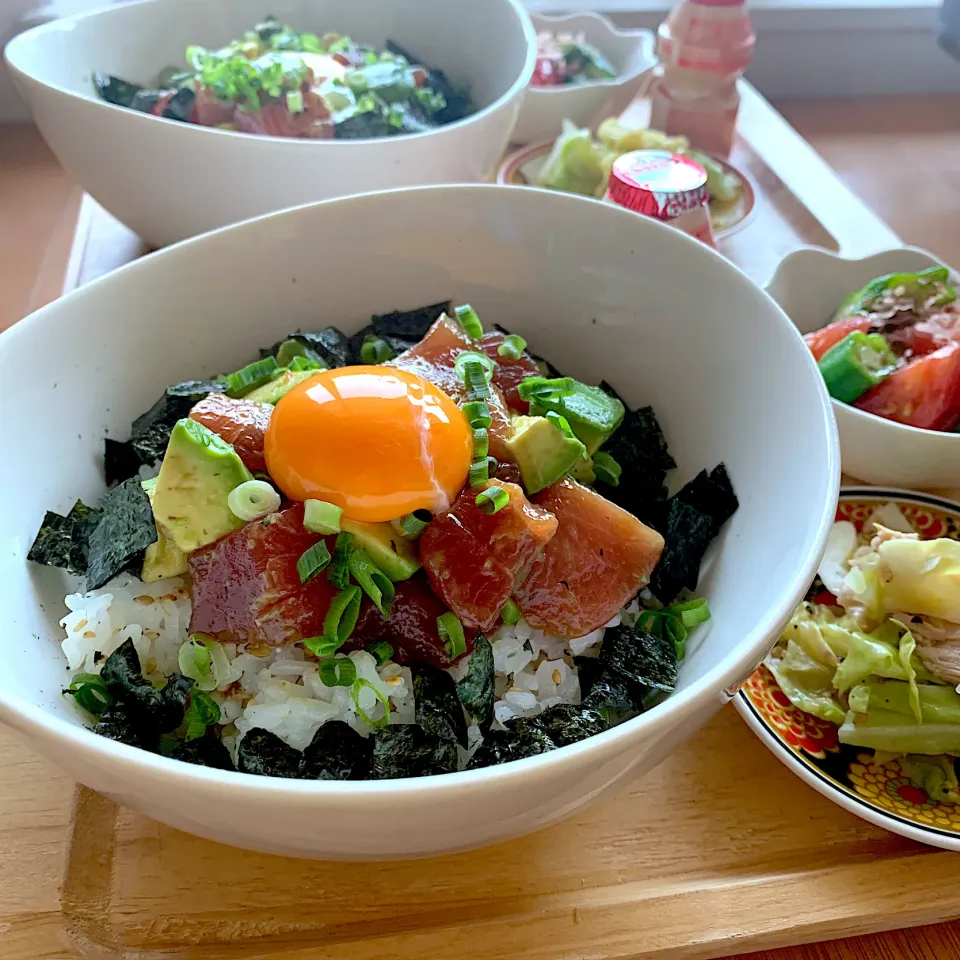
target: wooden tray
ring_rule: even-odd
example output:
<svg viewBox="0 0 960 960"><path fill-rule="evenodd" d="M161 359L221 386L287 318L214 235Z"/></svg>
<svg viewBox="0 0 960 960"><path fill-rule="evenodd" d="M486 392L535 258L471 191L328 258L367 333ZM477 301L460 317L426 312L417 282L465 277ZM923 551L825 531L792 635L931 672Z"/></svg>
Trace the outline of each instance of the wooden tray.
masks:
<svg viewBox="0 0 960 960"><path fill-rule="evenodd" d="M108 960L141 957L145 960L324 960L401 960L431 956L441 960L496 960L508 956L539 960L696 960L933 922L960 914L957 857L891 835L848 814L802 784L771 756L728 705L706 728L647 777L564 823L525 838L474 853L404 864L338 864L296 861L239 851L178 833L75 785L0 729L0 955L6 960ZM751 87L745 86L736 163L753 178L761 203L756 217L730 240L725 252L757 280L765 283L780 257L805 244L818 244L854 257L899 244L898 238L847 189L821 159ZM88 198L83 198L65 284L69 290L145 253L142 243Z"/></svg>

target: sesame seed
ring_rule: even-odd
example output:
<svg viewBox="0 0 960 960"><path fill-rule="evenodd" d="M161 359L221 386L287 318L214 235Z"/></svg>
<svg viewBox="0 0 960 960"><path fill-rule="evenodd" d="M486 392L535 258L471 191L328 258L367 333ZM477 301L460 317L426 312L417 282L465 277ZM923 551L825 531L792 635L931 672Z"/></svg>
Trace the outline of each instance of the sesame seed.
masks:
<svg viewBox="0 0 960 960"><path fill-rule="evenodd" d="M96 632L88 630L82 634L83 638L87 639L91 639L96 637Z"/></svg>
<svg viewBox="0 0 960 960"><path fill-rule="evenodd" d="M135 602L144 605L150 605L154 603L154 598L147 595L142 595L135 597Z"/></svg>
<svg viewBox="0 0 960 960"><path fill-rule="evenodd" d="M561 672L557 669L553 669L552 676L553 682L557 685L561 684L562 679Z"/></svg>
<svg viewBox="0 0 960 960"><path fill-rule="evenodd" d="M73 628L74 632L80 631L88 625L88 620L85 618L76 623Z"/></svg>

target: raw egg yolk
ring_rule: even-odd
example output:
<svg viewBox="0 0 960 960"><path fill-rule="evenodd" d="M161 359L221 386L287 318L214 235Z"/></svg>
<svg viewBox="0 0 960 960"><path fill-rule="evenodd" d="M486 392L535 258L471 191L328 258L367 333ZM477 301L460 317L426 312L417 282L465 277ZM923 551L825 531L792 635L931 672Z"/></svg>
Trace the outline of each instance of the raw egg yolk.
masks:
<svg viewBox="0 0 960 960"><path fill-rule="evenodd" d="M435 512L447 509L465 484L472 456L472 434L466 417L454 401L433 384L409 372L377 366L354 366L323 371L296 386L277 403L265 435L265 458L270 477L290 500L318 499L339 505L348 518L365 522L389 521L421 508Z"/></svg>

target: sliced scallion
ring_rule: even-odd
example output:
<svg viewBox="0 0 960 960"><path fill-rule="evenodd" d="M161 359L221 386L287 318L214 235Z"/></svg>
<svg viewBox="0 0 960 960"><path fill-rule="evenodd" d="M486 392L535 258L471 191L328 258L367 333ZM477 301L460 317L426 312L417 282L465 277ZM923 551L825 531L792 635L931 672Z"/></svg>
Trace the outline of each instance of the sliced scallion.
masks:
<svg viewBox="0 0 960 960"><path fill-rule="evenodd" d="M479 340L483 335L483 328L478 316L470 304L456 306L454 309L456 317L460 325L466 334L473 340Z"/></svg>
<svg viewBox="0 0 960 960"><path fill-rule="evenodd" d="M478 427L473 430L473 451L475 459L483 459L487 457L489 452L489 435L487 429L482 427Z"/></svg>
<svg viewBox="0 0 960 960"><path fill-rule="evenodd" d="M569 439L576 439L572 429L566 418L559 414L553 411L547 411L546 415L546 419L551 422L563 432Z"/></svg>
<svg viewBox="0 0 960 960"><path fill-rule="evenodd" d="M363 549L354 547L349 555L348 564L349 573L378 609L385 620L390 615L390 604L395 594L395 588L393 583L372 561Z"/></svg>
<svg viewBox="0 0 960 960"><path fill-rule="evenodd" d="M488 380L481 365L473 360L465 364L465 381L468 393L472 400L485 400L490 398L492 394Z"/></svg>
<svg viewBox="0 0 960 960"><path fill-rule="evenodd" d="M318 636L304 639L302 641L302 646L307 650L315 655L319 659L329 657L336 653L341 645L337 637Z"/></svg>
<svg viewBox="0 0 960 960"><path fill-rule="evenodd" d="M438 635L451 661L456 659L466 653L466 639L462 624L458 617L452 612L447 612L437 618L437 627Z"/></svg>
<svg viewBox="0 0 960 960"><path fill-rule="evenodd" d="M600 481L610 486L618 486L620 477L622 472L622 467L610 454L603 451L598 451L593 458L593 465L596 478Z"/></svg>
<svg viewBox="0 0 960 960"><path fill-rule="evenodd" d="M224 377L228 394L234 397L240 397L275 378L281 371L276 359L270 356L250 364Z"/></svg>
<svg viewBox="0 0 960 960"><path fill-rule="evenodd" d="M314 544L303 553L297 561L297 570L301 584L305 584L318 574L330 564L332 558L325 542L321 540Z"/></svg>
<svg viewBox="0 0 960 960"><path fill-rule="evenodd" d="M201 633L194 633L181 646L178 652L178 665L182 674L194 680L197 688L202 691L211 691L216 689L226 676L229 670L229 662L221 644L212 637Z"/></svg>
<svg viewBox="0 0 960 960"><path fill-rule="evenodd" d="M337 648L343 645L350 636L358 620L361 598L361 589L357 586L349 586L339 592L332 602L324 620L323 631L323 637L337 641Z"/></svg>
<svg viewBox="0 0 960 960"><path fill-rule="evenodd" d="M380 729L388 724L390 712L388 699L383 694L373 683L359 676L352 684L350 692L354 707L358 715L373 729ZM360 695L365 688L371 690L379 702L383 705L384 711L383 717L374 720L360 705Z"/></svg>
<svg viewBox="0 0 960 960"><path fill-rule="evenodd" d="M409 539L417 539L432 519L431 513L424 509L419 509L414 512L392 521L391 526L399 535Z"/></svg>
<svg viewBox="0 0 960 960"><path fill-rule="evenodd" d="M572 394L576 389L576 381L572 378L566 377L549 379L542 377L528 377L519 384L517 389L521 399L528 401L534 400L539 397L548 398L557 398Z"/></svg>
<svg viewBox="0 0 960 960"><path fill-rule="evenodd" d="M509 502L510 498L508 492L499 486L490 486L477 495L475 503L487 514L494 514L505 507Z"/></svg>
<svg viewBox="0 0 960 960"><path fill-rule="evenodd" d="M374 656L377 661L378 666L382 665L394 655L394 648L387 642L382 640L374 643L366 648L367 652Z"/></svg>
<svg viewBox="0 0 960 960"><path fill-rule="evenodd" d="M497 348L498 355L511 360L518 360L527 346L527 342L520 336L511 334L506 336L503 343Z"/></svg>
<svg viewBox="0 0 960 960"><path fill-rule="evenodd" d="M303 525L308 531L322 535L331 535L340 532L340 523L342 515L342 509L334 504L322 501L309 499L305 501Z"/></svg>
<svg viewBox="0 0 960 960"><path fill-rule="evenodd" d="M286 103L288 111L292 114L298 114L304 112L304 104L303 95L300 90L293 90L286 93Z"/></svg>
<svg viewBox="0 0 960 960"><path fill-rule="evenodd" d="M318 666L318 674L321 681L325 686L331 687L342 686L347 687L352 685L357 678L356 666L350 658L342 656L322 661Z"/></svg>
<svg viewBox="0 0 960 960"><path fill-rule="evenodd" d="M263 480L253 479L242 483L231 490L227 498L227 505L231 512L241 520L250 522L277 511L281 504L281 497L271 484Z"/></svg>
<svg viewBox="0 0 960 960"><path fill-rule="evenodd" d="M709 620L711 615L706 597L696 599L673 605L669 610L679 615L685 627L692 627Z"/></svg>
<svg viewBox="0 0 960 960"><path fill-rule="evenodd" d="M189 703L184 713L183 728L185 741L197 739L206 733L207 728L217 723L221 717L221 711L219 705L206 693L199 690L191 690Z"/></svg>
<svg viewBox="0 0 960 960"><path fill-rule="evenodd" d="M312 370L321 371L327 369L326 364L311 359L305 356L295 356L290 362L287 368L289 371L296 372L307 370Z"/></svg>
<svg viewBox="0 0 960 960"><path fill-rule="evenodd" d="M383 338L372 335L368 335L365 339L361 347L361 358L364 363L370 365L377 365L393 358L394 354L388 343Z"/></svg>
<svg viewBox="0 0 960 960"><path fill-rule="evenodd" d="M468 420L472 428L475 429L479 427L488 428L492 425L492 420L489 407L484 401L470 401L462 405L462 409Z"/></svg>
<svg viewBox="0 0 960 960"><path fill-rule="evenodd" d="M349 557L353 547L353 535L346 532L340 532L337 537L335 544L332 561L327 570L328 581L334 586L343 591L349 584Z"/></svg>
<svg viewBox="0 0 960 960"><path fill-rule="evenodd" d="M314 350L297 340L289 339L281 343L276 354L277 363L281 366L289 366L298 356L311 361L320 367L324 367L322 359Z"/></svg>
<svg viewBox="0 0 960 960"><path fill-rule="evenodd" d="M73 696L78 704L86 711L96 716L101 715L113 705L115 699L106 687L106 683L100 675L87 673L78 673L74 677L68 689L64 692Z"/></svg>
<svg viewBox="0 0 960 960"><path fill-rule="evenodd" d="M457 356L454 367L456 373L461 380L467 380L467 368L472 363L477 364L483 368L484 376L487 381L491 381L496 369L496 363L487 355L477 351L463 351Z"/></svg>
<svg viewBox="0 0 960 960"><path fill-rule="evenodd" d="M501 617L504 623L508 625L515 625L522 617L522 613L519 607L513 598L509 598L504 605L501 611Z"/></svg>
<svg viewBox="0 0 960 960"><path fill-rule="evenodd" d="M489 475L488 470L489 466L488 457L472 461L468 473L468 486L475 487L485 482L489 479Z"/></svg>

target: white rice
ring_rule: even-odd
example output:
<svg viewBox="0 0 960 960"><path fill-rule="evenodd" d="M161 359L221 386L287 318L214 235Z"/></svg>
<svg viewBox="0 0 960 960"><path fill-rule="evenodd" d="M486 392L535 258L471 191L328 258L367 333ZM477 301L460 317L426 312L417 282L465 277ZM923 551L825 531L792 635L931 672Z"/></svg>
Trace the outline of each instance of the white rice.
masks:
<svg viewBox="0 0 960 960"><path fill-rule="evenodd" d="M332 719L344 721L364 737L373 731L359 711L376 724L384 718L384 705L371 688L362 688L355 704L348 687L328 687L320 679L316 663L307 659L299 645L280 647L262 657L246 651L242 644L223 644L230 668L213 698L220 704L224 742L235 759L237 745L247 731L256 727L269 730L296 749L305 749L321 725ZM156 682L179 672L177 659L180 646L187 639L191 605L188 589L180 577L146 584L130 574L121 575L99 590L65 597L68 614L60 621L67 634L61 644L71 671L99 673L105 658L129 638L133 640L146 676ZM597 657L605 627L584 637L568 641L549 636L520 620L515 626L502 625L491 637L495 670L495 728L517 717L532 717L559 703L579 704L581 695L574 656ZM389 661L378 667L374 657L363 650L347 654L354 663L358 678L364 678L389 704L389 724L412 723L415 719L411 670ZM459 749L463 767L483 740L474 723L468 729L468 750ZM464 678L469 668L469 655L449 670L456 681ZM619 624L619 615L608 626Z"/></svg>

